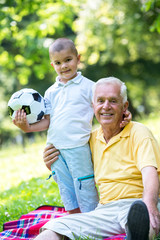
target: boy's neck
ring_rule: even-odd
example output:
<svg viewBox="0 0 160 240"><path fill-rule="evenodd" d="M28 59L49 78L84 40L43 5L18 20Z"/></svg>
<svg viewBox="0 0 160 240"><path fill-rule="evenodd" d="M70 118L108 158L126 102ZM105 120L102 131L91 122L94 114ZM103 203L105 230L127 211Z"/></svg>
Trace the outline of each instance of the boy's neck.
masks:
<svg viewBox="0 0 160 240"><path fill-rule="evenodd" d="M78 74L77 72L76 74L73 78L66 80L68 79L64 80L66 79L60 79L59 77L59 81L65 84L69 81L74 79Z"/></svg>

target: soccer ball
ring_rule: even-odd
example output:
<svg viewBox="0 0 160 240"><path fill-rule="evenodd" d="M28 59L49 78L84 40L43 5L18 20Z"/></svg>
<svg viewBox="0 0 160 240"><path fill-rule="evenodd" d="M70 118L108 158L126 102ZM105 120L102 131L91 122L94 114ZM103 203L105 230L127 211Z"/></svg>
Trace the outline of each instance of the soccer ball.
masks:
<svg viewBox="0 0 160 240"><path fill-rule="evenodd" d="M8 103L8 108L9 114L13 120L15 118L15 114L17 110L22 109L26 112L28 122L31 124L41 120L44 115L45 111L45 105L43 97L36 91L32 89L26 88L24 88L14 93L11 97Z"/></svg>

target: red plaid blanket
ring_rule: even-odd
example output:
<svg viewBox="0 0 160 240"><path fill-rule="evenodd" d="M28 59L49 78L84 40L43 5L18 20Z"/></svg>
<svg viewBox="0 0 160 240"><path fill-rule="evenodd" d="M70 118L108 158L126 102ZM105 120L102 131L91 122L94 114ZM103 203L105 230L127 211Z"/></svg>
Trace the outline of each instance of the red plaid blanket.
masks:
<svg viewBox="0 0 160 240"><path fill-rule="evenodd" d="M4 223L3 228L4 231L0 233L0 239L11 240L33 240L39 232L39 230L49 219L61 217L67 215L67 213L64 209L63 207L49 206L42 206L37 209L25 215L23 215L17 220ZM123 240L125 239L125 235L119 235L109 238L104 239L106 240Z"/></svg>

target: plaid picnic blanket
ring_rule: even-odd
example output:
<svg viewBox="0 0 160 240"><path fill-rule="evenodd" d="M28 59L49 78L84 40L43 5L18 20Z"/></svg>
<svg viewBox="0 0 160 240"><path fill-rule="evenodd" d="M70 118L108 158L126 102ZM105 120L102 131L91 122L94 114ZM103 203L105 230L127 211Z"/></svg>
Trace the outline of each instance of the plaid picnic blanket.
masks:
<svg viewBox="0 0 160 240"><path fill-rule="evenodd" d="M17 220L4 223L2 232L0 232L0 239L11 240L32 240L38 235L39 231L39 230L49 219L61 217L67 215L67 213L63 207L53 206L49 206L45 205L40 207L35 210L23 215ZM125 239L125 235L119 235L109 238L104 239L106 240L123 240Z"/></svg>

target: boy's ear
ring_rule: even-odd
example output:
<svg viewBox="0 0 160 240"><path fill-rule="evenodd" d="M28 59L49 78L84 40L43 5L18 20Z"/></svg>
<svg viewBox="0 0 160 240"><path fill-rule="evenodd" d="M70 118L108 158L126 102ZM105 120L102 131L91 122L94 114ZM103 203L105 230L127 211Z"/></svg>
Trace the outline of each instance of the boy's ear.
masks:
<svg viewBox="0 0 160 240"><path fill-rule="evenodd" d="M52 62L50 63L53 68L54 68L54 66Z"/></svg>
<svg viewBox="0 0 160 240"><path fill-rule="evenodd" d="M79 64L80 62L81 55L79 53L77 57Z"/></svg>

